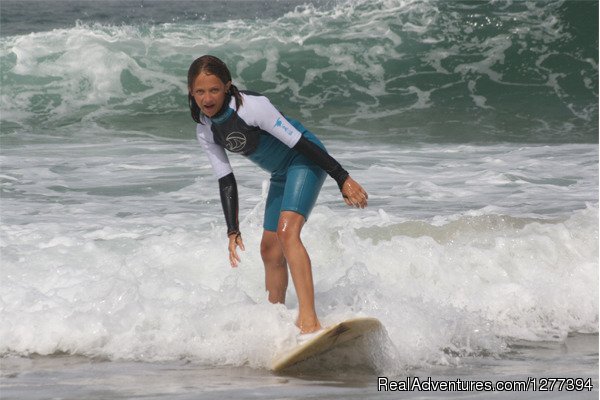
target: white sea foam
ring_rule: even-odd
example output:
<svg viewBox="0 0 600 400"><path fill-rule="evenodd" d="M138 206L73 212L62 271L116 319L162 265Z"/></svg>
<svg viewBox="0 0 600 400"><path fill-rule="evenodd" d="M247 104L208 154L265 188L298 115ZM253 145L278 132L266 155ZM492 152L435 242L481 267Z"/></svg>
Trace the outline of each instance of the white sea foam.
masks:
<svg viewBox="0 0 600 400"><path fill-rule="evenodd" d="M240 184L242 228L247 249L240 267L233 271L227 264L222 217L216 184L201 155L190 155L190 141L154 141L142 138L124 142L28 146L26 156L17 149L4 150L2 254L0 353L45 354L64 352L119 359L162 360L185 358L209 365L244 364L265 368L274 354L295 341L296 298L290 286L287 307L268 304L264 291L262 263L258 252L267 175L258 174L243 158L231 158ZM370 345L369 351L379 355L378 367L395 369L415 365L459 363L458 357L471 354L501 354L510 339L561 340L570 332L596 332L598 320L598 253L597 152L588 146L431 146L390 150L374 143L361 151L334 142L327 145L372 194L369 210L345 210L334 183L328 180L303 235L313 260L318 311L325 325L355 315L373 315L383 321L390 338Z"/></svg>
<svg viewBox="0 0 600 400"><path fill-rule="evenodd" d="M318 309L326 324L354 315L369 315L382 319L401 364L395 367L452 362L455 355L503 352L507 338L538 340L562 340L570 332L596 332L598 307L598 254L597 207L580 211L564 222L532 222L524 221L491 223L487 216L464 218L438 228L424 223L418 226L366 222L358 216L340 220L330 208L318 207L305 231L305 240L313 258ZM293 327L295 300L292 291L289 308L267 304L263 290L263 275L258 249L259 227L245 227L247 249L239 270L230 270L226 262L221 228L192 231L171 227L118 230L87 227L84 235L65 224L36 224L24 226L4 226L2 297L2 352L51 354L59 351L98 356L150 360L189 358L203 363L266 366L276 350L293 343L297 329Z"/></svg>

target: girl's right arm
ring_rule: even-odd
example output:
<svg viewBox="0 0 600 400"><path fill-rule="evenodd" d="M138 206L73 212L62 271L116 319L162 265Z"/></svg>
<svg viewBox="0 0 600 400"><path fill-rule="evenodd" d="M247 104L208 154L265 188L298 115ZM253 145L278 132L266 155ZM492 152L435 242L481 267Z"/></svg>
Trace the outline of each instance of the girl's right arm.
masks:
<svg viewBox="0 0 600 400"><path fill-rule="evenodd" d="M211 164L214 174L218 179L221 202L227 226L227 233L229 240L229 257L232 267L235 267L240 260L236 250L237 245L244 251L244 247L239 228L239 224L238 215L239 205L237 189L237 184L229 161L224 149L212 140L212 133L208 124L204 125L198 124L197 131L197 137L203 148Z"/></svg>

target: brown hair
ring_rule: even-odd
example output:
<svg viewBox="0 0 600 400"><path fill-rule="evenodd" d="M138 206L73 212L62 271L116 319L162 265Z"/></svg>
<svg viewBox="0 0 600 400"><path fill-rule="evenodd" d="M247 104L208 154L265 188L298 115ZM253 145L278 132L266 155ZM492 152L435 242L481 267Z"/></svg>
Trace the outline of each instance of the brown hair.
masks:
<svg viewBox="0 0 600 400"><path fill-rule="evenodd" d="M230 72L225 63L217 57L209 55L205 55L196 59L191 65L188 71L188 101L192 118L196 122L200 124L203 117L202 113L191 93L193 84L198 75L203 72L207 74L216 75L225 85L232 80ZM237 109L242 105L242 99L238 89L235 85L231 84L228 94L233 96L235 99Z"/></svg>

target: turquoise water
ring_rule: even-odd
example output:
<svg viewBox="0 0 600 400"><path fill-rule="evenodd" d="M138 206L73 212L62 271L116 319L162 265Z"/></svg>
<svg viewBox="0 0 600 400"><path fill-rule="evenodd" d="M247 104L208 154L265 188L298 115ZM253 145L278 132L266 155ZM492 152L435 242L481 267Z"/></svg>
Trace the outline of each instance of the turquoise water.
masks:
<svg viewBox="0 0 600 400"><path fill-rule="evenodd" d="M62 131L66 125L81 131L91 122L116 131L131 130L176 138L189 137L191 122L186 117L185 72L191 61L203 53L213 53L228 62L239 86L266 93L284 112L322 129L333 137L354 136L398 144L412 142L494 143L499 142L552 143L598 143L598 2L589 1L444 2L426 1L336 1L310 3L249 1L238 2L144 1L104 2L72 1L7 1L2 2L2 39L1 43L3 140L10 140L24 130Z"/></svg>

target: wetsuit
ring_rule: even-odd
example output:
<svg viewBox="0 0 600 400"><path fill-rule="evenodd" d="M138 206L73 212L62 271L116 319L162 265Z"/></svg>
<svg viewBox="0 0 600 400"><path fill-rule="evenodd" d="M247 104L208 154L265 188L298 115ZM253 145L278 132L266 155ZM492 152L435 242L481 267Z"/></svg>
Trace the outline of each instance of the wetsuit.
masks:
<svg viewBox="0 0 600 400"><path fill-rule="evenodd" d="M237 184L225 150L244 155L271 174L270 186L265 209L265 216L263 226L265 230L276 231L280 212L286 210L298 212L307 219L315 203L324 180L326 172L336 180L340 189L348 175L338 162L329 155L320 141L297 121L284 117L270 102L267 98L257 93L241 91L242 105L237 110L235 98L227 96L221 110L211 118L204 118L203 123L197 125L197 137L209 159L219 183L221 199L229 234L239 232Z"/></svg>

